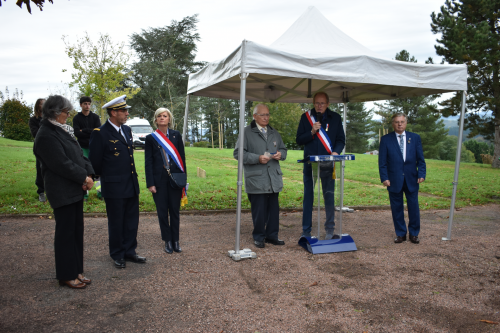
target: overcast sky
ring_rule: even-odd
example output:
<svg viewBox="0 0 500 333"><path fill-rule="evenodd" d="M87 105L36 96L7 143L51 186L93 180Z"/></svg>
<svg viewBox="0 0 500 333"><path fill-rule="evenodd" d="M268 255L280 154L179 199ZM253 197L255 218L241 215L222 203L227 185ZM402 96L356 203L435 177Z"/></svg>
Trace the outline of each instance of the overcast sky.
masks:
<svg viewBox="0 0 500 333"><path fill-rule="evenodd" d="M282 35L293 22L310 6L314 6L322 12L324 16L345 33L365 46L386 58L393 59L397 52L406 49L422 63L431 55L436 63L442 60L436 56L434 48L436 37L430 30L431 12L438 12L445 0L315 0L308 1L286 0L256 0L250 1L230 0L186 0L182 1L162 0L54 0L54 4L47 3L42 13L33 5L31 14L15 5L15 0L2 1L0 10L0 91L4 92L7 85L11 93L16 89L24 91L24 100L29 104L33 104L39 98L61 90L64 84L71 80L72 63L64 51L63 35L68 36L69 41L74 42L87 31L93 40L97 40L99 33L108 34L115 43L124 42L128 45L130 35L152 27L162 27L170 24L171 20L180 20L187 16L199 14L198 31L201 37L198 47L197 59L208 62L223 58L236 49L243 39L250 40L263 45L269 45ZM69 72L63 73L64 68Z"/></svg>

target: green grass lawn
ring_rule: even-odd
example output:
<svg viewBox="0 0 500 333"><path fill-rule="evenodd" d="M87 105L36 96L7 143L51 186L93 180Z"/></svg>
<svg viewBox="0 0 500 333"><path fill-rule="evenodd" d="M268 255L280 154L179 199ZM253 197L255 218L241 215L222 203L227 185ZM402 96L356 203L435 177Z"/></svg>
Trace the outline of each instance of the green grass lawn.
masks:
<svg viewBox="0 0 500 333"><path fill-rule="evenodd" d="M189 204L181 209L191 210L235 209L236 203L237 161L232 158L233 150L187 147L186 154L189 187L188 196ZM32 152L33 143L16 141L0 138L0 214L52 213L49 203L40 203L36 192L35 179L36 173L35 158ZM374 205L389 205L387 190L380 183L378 173L377 156L367 155L356 155L356 161L346 161L345 173L346 177L344 201L345 206ZM461 164L456 206L479 205L499 201L493 198L500 197L500 170L492 168L488 165L469 163ZM421 209L446 209L450 207L454 169L454 162L431 160L427 160L427 180L420 186L421 194L420 203ZM302 180L302 164L298 164L297 160L302 158L303 151L289 151L286 161L280 162L284 177L284 189L280 196L280 207L285 208L296 208L302 206L303 189ZM140 204L140 211L155 211L155 206L151 194L146 190L144 167L144 150L135 150L135 156L141 191ZM93 188L89 200L85 205L85 212L105 212L104 202L97 200L96 193ZM206 169L207 178L196 178L196 167ZM243 194L243 208L250 208L248 198Z"/></svg>

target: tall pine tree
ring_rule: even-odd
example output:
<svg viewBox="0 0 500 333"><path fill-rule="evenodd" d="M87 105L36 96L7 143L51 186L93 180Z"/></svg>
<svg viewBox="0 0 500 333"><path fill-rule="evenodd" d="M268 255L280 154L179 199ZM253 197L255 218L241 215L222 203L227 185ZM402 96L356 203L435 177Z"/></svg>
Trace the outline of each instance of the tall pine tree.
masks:
<svg viewBox="0 0 500 333"><path fill-rule="evenodd" d="M444 57L444 60L451 64L466 64L468 68L467 114L465 120L465 129L472 129L468 136L473 137L480 134L489 140L494 139L494 152L493 167L500 168L500 47L500 26L499 22L500 8L500 0L470 0L452 1L446 0L439 13L431 13L431 31L435 34L440 34L435 47L437 54ZM446 108L442 111L444 115L456 115L460 113L461 92L452 98L441 103Z"/></svg>
<svg viewBox="0 0 500 333"><path fill-rule="evenodd" d="M365 107L364 103L360 102L351 102L347 104L347 113L346 136L346 144L345 151L349 153L365 153L369 148L369 144L368 140L371 136L370 134L373 130L372 112ZM331 110L338 113L343 117L343 104L331 104L330 107Z"/></svg>

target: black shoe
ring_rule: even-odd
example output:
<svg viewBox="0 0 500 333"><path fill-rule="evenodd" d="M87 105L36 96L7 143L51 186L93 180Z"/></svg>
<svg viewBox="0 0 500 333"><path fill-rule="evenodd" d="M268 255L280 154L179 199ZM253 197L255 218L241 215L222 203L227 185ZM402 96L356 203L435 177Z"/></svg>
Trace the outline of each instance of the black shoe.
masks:
<svg viewBox="0 0 500 333"><path fill-rule="evenodd" d="M277 239L271 239L265 238L265 243L270 243L274 245L285 245L285 242L283 240Z"/></svg>
<svg viewBox="0 0 500 333"><path fill-rule="evenodd" d="M117 268L125 268L126 266L125 258L124 260L123 258L121 259L115 260L114 263Z"/></svg>
<svg viewBox="0 0 500 333"><path fill-rule="evenodd" d="M406 241L406 235L404 236L397 236L394 240L395 243L401 243L405 241Z"/></svg>
<svg viewBox="0 0 500 333"><path fill-rule="evenodd" d="M419 244L419 240L418 236L411 236L410 234L409 239L410 241L415 244Z"/></svg>
<svg viewBox="0 0 500 333"><path fill-rule="evenodd" d="M178 253L182 252L182 249L181 249L178 241L177 241L173 243L173 251Z"/></svg>
<svg viewBox="0 0 500 333"><path fill-rule="evenodd" d="M164 249L166 253L171 254L173 253L172 244L172 242L170 241L166 242L165 243L165 249Z"/></svg>
<svg viewBox="0 0 500 333"><path fill-rule="evenodd" d="M136 255L128 257L125 257L126 262L127 261L131 261L137 263L146 263L146 258L144 257L142 257L136 254Z"/></svg>
<svg viewBox="0 0 500 333"><path fill-rule="evenodd" d="M263 241L259 241L255 240L254 242L255 246L259 248L263 248L265 247L265 243Z"/></svg>

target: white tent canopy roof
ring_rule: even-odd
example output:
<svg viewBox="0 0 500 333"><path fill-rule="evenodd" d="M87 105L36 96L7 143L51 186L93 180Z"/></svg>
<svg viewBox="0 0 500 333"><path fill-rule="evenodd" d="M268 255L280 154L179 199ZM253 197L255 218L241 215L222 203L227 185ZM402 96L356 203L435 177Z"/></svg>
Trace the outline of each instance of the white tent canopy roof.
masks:
<svg viewBox="0 0 500 333"><path fill-rule="evenodd" d="M243 41L241 45L227 57L222 60L210 63L200 71L189 76L188 94L229 99L240 99L240 73L248 73L246 92L246 99L251 101L303 103L311 101L311 96L318 91L325 91L330 95L330 102L343 102L343 96L347 92L350 102L360 102L426 95L463 90L467 90L467 69L465 65L420 64L384 59L351 38L332 24L315 7L309 7L305 13L278 39L270 46L263 46L250 41Z"/></svg>

